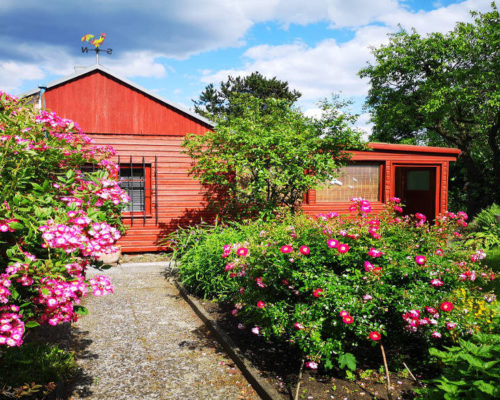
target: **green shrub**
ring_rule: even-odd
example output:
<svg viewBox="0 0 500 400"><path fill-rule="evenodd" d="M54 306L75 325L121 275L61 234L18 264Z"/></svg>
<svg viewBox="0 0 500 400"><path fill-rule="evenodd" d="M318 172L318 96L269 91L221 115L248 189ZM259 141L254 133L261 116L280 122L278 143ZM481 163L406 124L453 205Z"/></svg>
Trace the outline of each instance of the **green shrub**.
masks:
<svg viewBox="0 0 500 400"><path fill-rule="evenodd" d="M240 290L234 292L235 312L254 333L295 345L309 360L309 367L322 362L327 369L336 366L354 368L353 356L348 352L359 353L358 349L379 341L403 354L409 343L421 346L417 354L425 354L428 347L438 344L448 344L460 337L466 337L475 332L489 329L488 320L491 316L485 306L487 301L494 301L494 297L478 289L494 277L479 261L486 255L481 250L468 246L459 231L465 224L466 215L449 213L439 218L434 225L427 224L419 213L413 218L396 216L393 211L401 209L394 199L384 214L371 216L369 202L359 199L353 207L356 215L341 217L333 213L314 219L303 215L285 216L282 220L264 223L256 222L244 242L227 242L223 249L229 277L237 283Z"/></svg>
<svg viewBox="0 0 500 400"><path fill-rule="evenodd" d="M442 375L438 378L428 382L429 386L418 391L426 399L445 400L468 399L500 399L500 337L499 333L500 323L499 308L497 304L493 324L495 333L479 333L472 336L469 340L459 339L457 346L447 347L442 351L434 348L430 348L430 354L438 358L444 366Z"/></svg>
<svg viewBox="0 0 500 400"><path fill-rule="evenodd" d="M210 298L222 300L227 299L227 296L238 288L235 282L227 277L224 271L225 262L221 257L223 246L227 243L236 243L242 240L243 234L237 226L224 228L219 225L211 225L203 223L196 226L178 229L174 234L170 235L168 239L174 250L173 260L177 262L178 274L180 280L187 290L196 295L205 298Z"/></svg>
<svg viewBox="0 0 500 400"><path fill-rule="evenodd" d="M93 141L73 122L62 118L51 112L34 108L0 91L0 347L21 346L27 328L32 328L42 324L56 325L65 322L74 321L86 310L79 304L91 289L96 296L111 293L112 289L108 279L102 276L85 281L85 270L91 264L103 265L96 260L100 255L113 253L120 250L115 244L125 230L119 212L128 200L126 192L118 185L118 165L109 159L116 154L111 147L92 145ZM94 172L83 172L90 163L95 166Z"/></svg>
<svg viewBox="0 0 500 400"><path fill-rule="evenodd" d="M72 353L62 350L56 345L32 343L26 343L19 347L11 347L4 349L0 352L0 388L4 388L11 387L10 391L16 392L18 396L25 392L24 394L32 394L38 391L43 391L53 383L61 382L72 377L76 370L77 366ZM23 385L28 385L24 389Z"/></svg>
<svg viewBox="0 0 500 400"><path fill-rule="evenodd" d="M482 242L485 248L489 249L490 247L500 246L500 222L497 221L495 215L500 215L500 206L494 203L489 207L482 210L474 219L470 225L469 229L472 231L471 236L476 239Z"/></svg>

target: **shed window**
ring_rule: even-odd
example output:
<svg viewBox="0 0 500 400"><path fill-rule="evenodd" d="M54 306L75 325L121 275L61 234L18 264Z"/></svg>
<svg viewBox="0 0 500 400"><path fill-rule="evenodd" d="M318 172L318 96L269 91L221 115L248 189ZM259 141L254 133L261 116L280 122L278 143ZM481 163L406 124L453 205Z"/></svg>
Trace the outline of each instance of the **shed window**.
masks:
<svg viewBox="0 0 500 400"><path fill-rule="evenodd" d="M316 203L339 202L347 202L354 198L359 197L371 201L380 201L381 164L377 163L356 163L341 168L337 177L316 189Z"/></svg>
<svg viewBox="0 0 500 400"><path fill-rule="evenodd" d="M120 186L126 191L130 198L130 200L124 211L126 213L151 213L151 188L150 184L151 180L151 168L149 164L127 164L120 164Z"/></svg>

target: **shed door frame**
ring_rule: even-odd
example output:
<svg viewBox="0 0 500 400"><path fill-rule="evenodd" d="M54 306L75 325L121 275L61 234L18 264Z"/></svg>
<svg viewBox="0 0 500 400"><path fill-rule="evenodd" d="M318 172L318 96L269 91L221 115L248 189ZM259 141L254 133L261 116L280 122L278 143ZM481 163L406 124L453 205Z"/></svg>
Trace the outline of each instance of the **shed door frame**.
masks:
<svg viewBox="0 0 500 400"><path fill-rule="evenodd" d="M441 206L440 208L442 192L441 194L442 185L441 187L442 173L442 164L438 163L437 164L421 163L393 163L391 173L392 177L391 181L391 197L396 196L396 188L397 184L396 179L396 168L409 168L416 169L420 168L425 169L435 168L435 196L434 203L435 215L431 218L434 219L441 213ZM430 219L430 216L426 216Z"/></svg>

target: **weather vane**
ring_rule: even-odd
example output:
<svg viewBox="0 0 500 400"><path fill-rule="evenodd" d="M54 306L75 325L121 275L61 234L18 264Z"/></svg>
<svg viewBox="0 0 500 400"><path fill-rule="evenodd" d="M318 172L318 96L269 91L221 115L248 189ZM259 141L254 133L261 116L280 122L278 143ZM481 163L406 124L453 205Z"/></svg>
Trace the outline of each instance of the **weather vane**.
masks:
<svg viewBox="0 0 500 400"><path fill-rule="evenodd" d="M96 64L99 64L99 54L100 52L104 52L108 54L112 54L112 49L108 48L109 49L101 49L100 47L106 37L106 33L101 33L99 37L100 38L95 38L95 36L91 34L87 34L82 37L81 40L83 42L88 42L94 46L96 48L81 47L82 53L87 53L90 51L92 51L96 53Z"/></svg>

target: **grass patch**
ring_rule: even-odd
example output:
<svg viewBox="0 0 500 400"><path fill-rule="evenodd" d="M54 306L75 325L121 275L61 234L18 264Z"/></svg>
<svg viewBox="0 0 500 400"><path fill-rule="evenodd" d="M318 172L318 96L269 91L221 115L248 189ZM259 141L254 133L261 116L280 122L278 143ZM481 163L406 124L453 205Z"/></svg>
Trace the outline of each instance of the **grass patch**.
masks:
<svg viewBox="0 0 500 400"><path fill-rule="evenodd" d="M30 395L39 391L44 392L51 388L55 388L54 383L60 382L71 378L74 374L77 367L73 353L61 349L56 345L50 344L26 343L19 347L5 348L0 351L0 398L2 393L2 388L13 388L16 393L26 395Z"/></svg>

